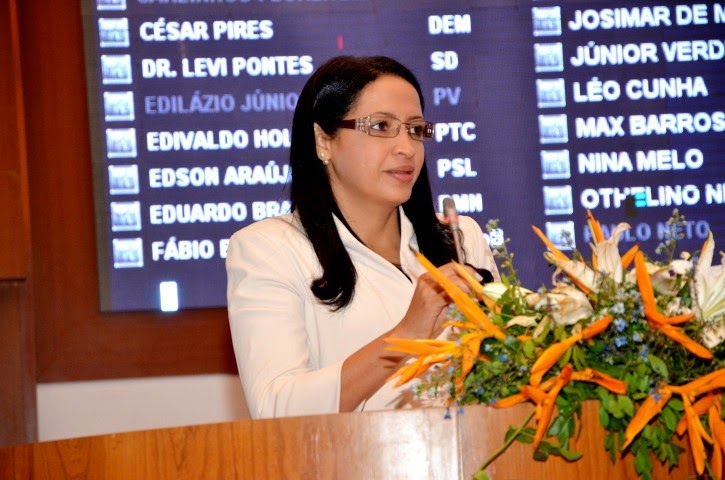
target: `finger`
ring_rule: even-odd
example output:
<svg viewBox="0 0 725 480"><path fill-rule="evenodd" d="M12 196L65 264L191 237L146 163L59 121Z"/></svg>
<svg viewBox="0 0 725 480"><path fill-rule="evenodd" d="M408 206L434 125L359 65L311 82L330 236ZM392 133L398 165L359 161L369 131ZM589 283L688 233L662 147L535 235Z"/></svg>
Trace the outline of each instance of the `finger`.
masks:
<svg viewBox="0 0 725 480"><path fill-rule="evenodd" d="M468 285L470 280L480 283L484 280L479 272L474 268L467 264L463 265L454 262L450 262L439 269L446 276L453 280L460 278L463 279L465 284ZM468 273L468 276L464 275Z"/></svg>
<svg viewBox="0 0 725 480"><path fill-rule="evenodd" d="M453 264L447 264L440 268L440 271L447 277L461 290L466 293L470 293L471 289L469 284L458 272ZM421 287L426 286L433 289L438 293L444 294L443 289L431 274L425 273L419 277L418 281ZM449 298L446 294L444 298Z"/></svg>

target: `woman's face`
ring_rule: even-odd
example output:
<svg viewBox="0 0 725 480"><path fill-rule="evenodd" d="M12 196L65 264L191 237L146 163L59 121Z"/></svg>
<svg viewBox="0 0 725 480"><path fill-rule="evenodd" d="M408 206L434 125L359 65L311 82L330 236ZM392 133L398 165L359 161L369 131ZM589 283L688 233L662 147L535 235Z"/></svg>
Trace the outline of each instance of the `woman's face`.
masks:
<svg viewBox="0 0 725 480"><path fill-rule="evenodd" d="M423 166L424 148L422 141L412 139L403 124L398 135L392 138L378 137L350 129L340 128L333 138L317 133L318 155L324 152L330 162L327 167L331 186L336 200L342 211L361 206L395 208L409 199L414 184ZM403 122L420 121L423 117L417 92L411 84L397 76L384 75L365 87L344 119L354 119L375 114L385 114Z"/></svg>

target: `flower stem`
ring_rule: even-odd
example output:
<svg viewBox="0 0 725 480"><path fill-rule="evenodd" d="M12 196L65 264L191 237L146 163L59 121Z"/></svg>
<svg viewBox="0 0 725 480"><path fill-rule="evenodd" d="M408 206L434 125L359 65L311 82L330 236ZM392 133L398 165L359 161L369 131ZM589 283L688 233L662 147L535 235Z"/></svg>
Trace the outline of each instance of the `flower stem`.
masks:
<svg viewBox="0 0 725 480"><path fill-rule="evenodd" d="M517 428L505 443L485 461L479 469L479 471L483 471L511 445L522 432L526 427L533 417L535 413L535 410L532 410L531 412L521 425Z"/></svg>

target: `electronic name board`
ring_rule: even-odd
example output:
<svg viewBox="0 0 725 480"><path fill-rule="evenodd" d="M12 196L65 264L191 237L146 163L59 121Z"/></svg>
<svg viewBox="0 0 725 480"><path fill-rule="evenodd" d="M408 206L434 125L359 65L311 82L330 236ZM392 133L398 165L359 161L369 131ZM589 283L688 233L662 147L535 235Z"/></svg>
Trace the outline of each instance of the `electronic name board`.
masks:
<svg viewBox="0 0 725 480"><path fill-rule="evenodd" d="M426 118L437 123L434 141L426 144L426 158L438 211L444 197L453 197L460 213L471 216L483 226L491 219L499 219L501 228L488 234L492 245L509 238L521 280L531 288L550 283L552 271L541 256L544 249L529 227L536 224L561 248L590 252L586 210L601 220L606 234L622 220L633 226L621 239L623 249L636 242L650 255L671 234L667 222L675 207L687 220L679 232L681 249L698 250L711 229L721 250L725 240L725 2L466 1L256 0L83 0L101 302L103 311L164 310L225 306L226 298L225 258L228 238L237 230L258 220L288 212L290 126L299 91L316 67L335 55L389 55L410 67L420 80L426 99Z"/></svg>

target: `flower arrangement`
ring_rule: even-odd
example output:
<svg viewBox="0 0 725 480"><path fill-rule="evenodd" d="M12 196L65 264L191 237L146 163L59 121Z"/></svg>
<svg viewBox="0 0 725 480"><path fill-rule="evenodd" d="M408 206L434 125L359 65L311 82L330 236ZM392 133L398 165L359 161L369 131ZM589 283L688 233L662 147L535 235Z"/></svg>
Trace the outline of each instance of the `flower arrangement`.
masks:
<svg viewBox="0 0 725 480"><path fill-rule="evenodd" d="M711 232L698 255L682 254L675 259L677 232L684 219L676 210L668 223L672 235L656 249L665 260L653 262L635 246L622 255L618 249L619 236L630 226L621 222L606 239L601 224L588 212L593 254L588 262L575 248L570 259L535 227L534 231L548 248L545 258L556 267L552 288L534 292L520 286L506 242L494 252L501 260L502 282L480 285L461 267L458 271L468 280L479 301L464 293L420 254L418 258L457 305L447 323L452 329L452 339L388 339L390 349L412 355L413 359L395 373L398 386L417 378L421 379L413 388L420 394L443 396L450 405L487 404L499 409L530 401L535 407L524 424L510 429L500 453L514 440L533 444L535 459L543 460L554 454L573 461L582 455L572 450L571 441L577 431L583 401L598 400L600 424L606 429L605 446L613 463L619 455L635 455L634 467L641 478L651 478L653 459L673 468L683 448L674 441L687 435L689 447L698 474L723 479L723 455L725 447L725 424L722 413L725 379L725 267L711 265L715 246ZM498 453L484 463L475 478L486 479L485 469ZM535 416L535 428L528 425ZM487 228L497 228L494 221Z"/></svg>

